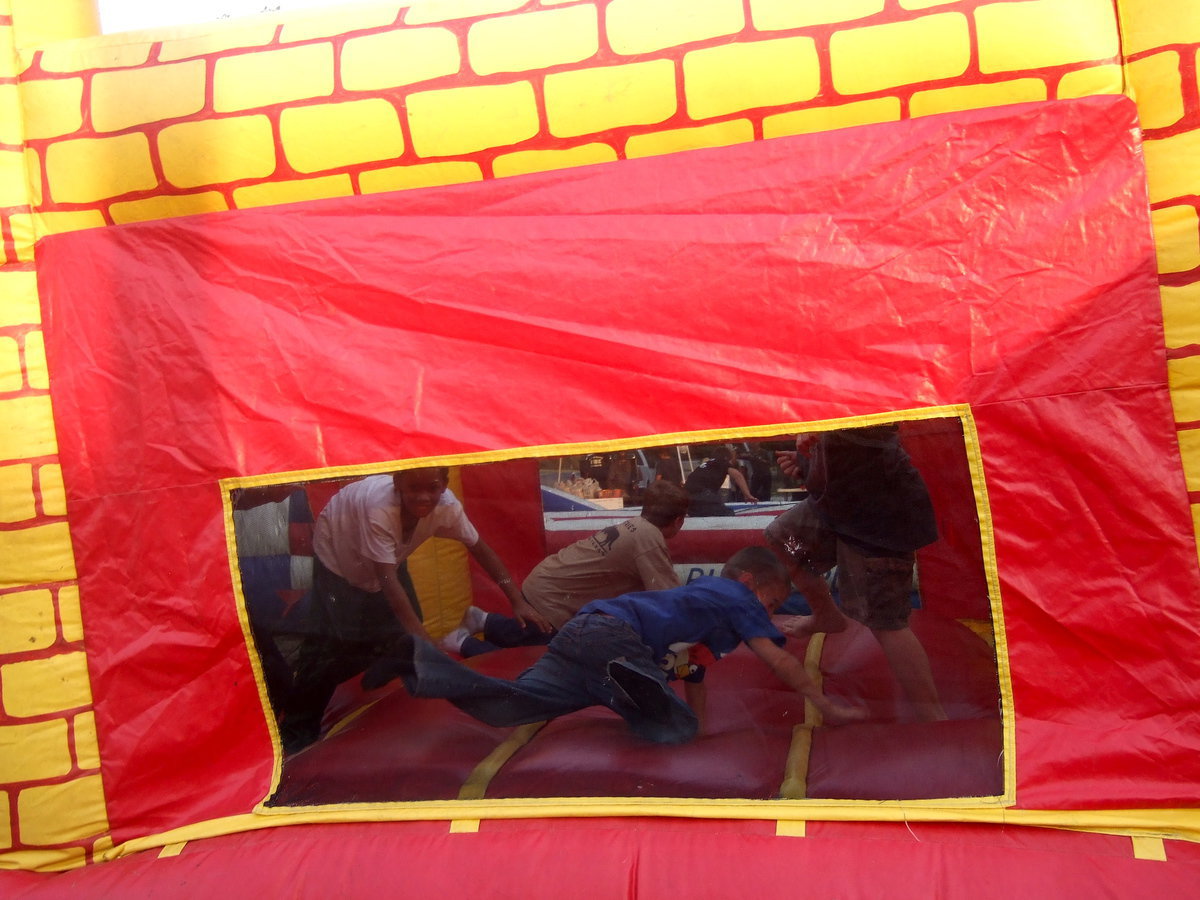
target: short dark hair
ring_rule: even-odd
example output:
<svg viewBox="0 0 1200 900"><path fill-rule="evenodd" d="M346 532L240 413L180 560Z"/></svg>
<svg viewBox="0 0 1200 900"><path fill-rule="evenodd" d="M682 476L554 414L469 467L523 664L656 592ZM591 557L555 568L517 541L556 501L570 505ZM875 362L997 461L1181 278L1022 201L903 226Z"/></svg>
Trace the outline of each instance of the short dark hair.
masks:
<svg viewBox="0 0 1200 900"><path fill-rule="evenodd" d="M408 469L400 470L393 473L394 480L398 480L403 475L410 472L425 471L436 471L443 482L448 484L449 478L449 467L443 466L421 466Z"/></svg>
<svg viewBox="0 0 1200 900"><path fill-rule="evenodd" d="M761 546L749 546L736 552L726 562L721 572L722 578L737 579L742 573L749 573L754 576L756 583L788 582L789 578L785 566L768 548Z"/></svg>
<svg viewBox="0 0 1200 900"><path fill-rule="evenodd" d="M655 526L662 528L667 526L676 519L686 515L690 502L690 496L682 486L660 479L650 484L645 491L641 515Z"/></svg>

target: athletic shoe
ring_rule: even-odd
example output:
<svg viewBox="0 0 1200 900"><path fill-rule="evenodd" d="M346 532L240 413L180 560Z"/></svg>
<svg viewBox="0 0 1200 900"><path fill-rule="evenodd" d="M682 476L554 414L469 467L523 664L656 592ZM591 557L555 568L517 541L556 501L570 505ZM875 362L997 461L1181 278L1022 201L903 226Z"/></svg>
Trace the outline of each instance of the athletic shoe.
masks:
<svg viewBox="0 0 1200 900"><path fill-rule="evenodd" d="M474 606L469 606L465 612L459 624L459 629L465 630L470 635L477 634L483 632L488 614L486 611Z"/></svg>

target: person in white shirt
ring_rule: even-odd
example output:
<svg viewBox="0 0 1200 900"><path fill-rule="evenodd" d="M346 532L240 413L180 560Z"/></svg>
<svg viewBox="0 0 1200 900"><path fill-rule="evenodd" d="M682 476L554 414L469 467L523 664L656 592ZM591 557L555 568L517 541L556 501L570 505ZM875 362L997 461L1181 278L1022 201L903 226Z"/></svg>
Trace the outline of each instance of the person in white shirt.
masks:
<svg viewBox="0 0 1200 900"><path fill-rule="evenodd" d="M500 558L480 537L457 498L447 488L448 469L424 468L368 477L340 489L321 513L314 532L313 627L299 648L294 685L284 703L281 731L285 752L293 753L317 740L324 711L338 684L366 670L398 637L406 633L428 640L416 595L404 564L407 557L432 536L459 540L507 596L517 619L549 630L549 623L525 601Z"/></svg>

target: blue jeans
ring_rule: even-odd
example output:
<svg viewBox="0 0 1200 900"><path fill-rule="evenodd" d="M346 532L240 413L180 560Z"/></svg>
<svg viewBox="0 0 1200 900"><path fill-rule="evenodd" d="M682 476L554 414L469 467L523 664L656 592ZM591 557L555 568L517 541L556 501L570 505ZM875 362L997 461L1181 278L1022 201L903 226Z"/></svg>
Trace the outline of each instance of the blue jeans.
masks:
<svg viewBox="0 0 1200 900"><path fill-rule="evenodd" d="M504 727L546 720L591 706L606 706L623 717L637 736L659 743L681 743L693 738L699 725L693 711L670 689L664 672L655 664L650 650L633 628L617 618L601 614L575 616L555 635L542 658L512 681L485 676L450 659L428 643L416 639L411 672L404 677L407 688L413 696L445 698L485 724ZM618 663L631 672L653 697L634 699L610 676L610 664Z"/></svg>
<svg viewBox="0 0 1200 900"><path fill-rule="evenodd" d="M553 635L542 632L537 626L530 623L523 626L517 619L495 613L489 613L485 621L482 640L470 635L462 641L459 652L465 659L500 649L524 646L539 646L547 644L551 641Z"/></svg>

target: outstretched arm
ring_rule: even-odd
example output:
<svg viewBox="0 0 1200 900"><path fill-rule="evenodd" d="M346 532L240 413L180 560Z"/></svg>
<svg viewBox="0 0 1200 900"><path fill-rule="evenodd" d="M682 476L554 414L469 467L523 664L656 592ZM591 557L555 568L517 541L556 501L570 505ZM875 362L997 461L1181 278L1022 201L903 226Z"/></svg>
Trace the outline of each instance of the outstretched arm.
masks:
<svg viewBox="0 0 1200 900"><path fill-rule="evenodd" d="M411 599L397 577L397 565L393 563L381 563L375 562L375 571L389 605L406 630L414 636L430 641L429 636L417 615Z"/></svg>
<svg viewBox="0 0 1200 900"><path fill-rule="evenodd" d="M741 494L742 498L748 502L757 503L758 501L750 491L744 475L740 469L735 466L731 466L728 471L729 477Z"/></svg>
<svg viewBox="0 0 1200 900"><path fill-rule="evenodd" d="M776 645L769 637L748 639L747 644L781 681L813 703L822 716L824 723L830 725L845 724L866 719L866 710L851 707L825 696L808 675L799 659Z"/></svg>
<svg viewBox="0 0 1200 900"><path fill-rule="evenodd" d="M484 540L480 539L472 546L468 548L474 558L503 591L510 602L514 615L523 626L530 622L545 634L553 630L552 624L529 604L518 589L503 562L495 552Z"/></svg>

